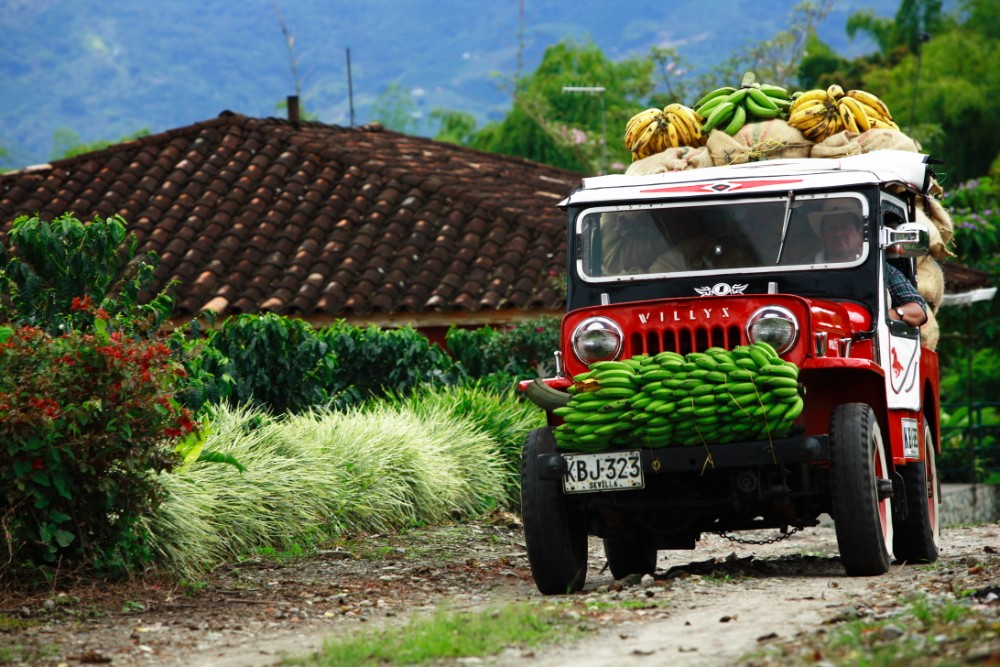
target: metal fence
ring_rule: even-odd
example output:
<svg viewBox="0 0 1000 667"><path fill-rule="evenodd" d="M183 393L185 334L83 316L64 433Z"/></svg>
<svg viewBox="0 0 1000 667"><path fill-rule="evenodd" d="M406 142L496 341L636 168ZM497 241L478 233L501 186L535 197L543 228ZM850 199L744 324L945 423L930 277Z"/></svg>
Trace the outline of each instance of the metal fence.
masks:
<svg viewBox="0 0 1000 667"><path fill-rule="evenodd" d="M942 452L937 462L939 478L944 483L987 483L1000 484L1000 402L947 403L942 405L943 424L941 428Z"/></svg>

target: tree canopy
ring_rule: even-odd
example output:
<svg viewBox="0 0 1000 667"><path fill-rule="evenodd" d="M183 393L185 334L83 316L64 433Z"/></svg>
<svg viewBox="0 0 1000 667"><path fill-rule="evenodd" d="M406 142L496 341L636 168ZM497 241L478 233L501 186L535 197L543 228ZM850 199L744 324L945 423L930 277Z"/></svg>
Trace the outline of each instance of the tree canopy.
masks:
<svg viewBox="0 0 1000 667"><path fill-rule="evenodd" d="M579 44L562 42L547 48L537 71L507 84L513 93L513 108L503 120L486 126L472 137L471 145L488 151L519 156L575 171L594 173L615 162L623 164L628 156L621 143L619 130L645 98L653 92L653 60L649 58L631 58L616 62L609 59L593 43ZM566 91L566 87L593 89L589 92Z"/></svg>
<svg viewBox="0 0 1000 667"><path fill-rule="evenodd" d="M743 72L753 70L759 80L801 90L837 84L846 89L863 88L885 99L901 129L920 141L924 150L945 161L947 178L957 183L987 172L1000 151L1000 117L989 107L996 90L1000 89L1000 73L994 64L1000 60L1000 17L993 0L961 0L956 11L946 15L942 0L902 0L894 17L880 17L867 10L850 15L844 29L851 37L869 36L879 49L853 59L840 55L817 37L816 28L830 13L832 0L800 3L790 15L787 28L761 43L745 45L707 71L691 71L678 51L655 46L647 55L611 60L594 44L562 42L547 49L537 71L502 82L512 94L513 105L504 119L477 129L471 116L437 109L431 116L441 127L438 138L586 173L621 170L630 158L621 143L622 131L629 117L648 107L662 107L674 101L690 105L704 92L721 85L738 85ZM565 87L604 88L600 93L565 92Z"/></svg>

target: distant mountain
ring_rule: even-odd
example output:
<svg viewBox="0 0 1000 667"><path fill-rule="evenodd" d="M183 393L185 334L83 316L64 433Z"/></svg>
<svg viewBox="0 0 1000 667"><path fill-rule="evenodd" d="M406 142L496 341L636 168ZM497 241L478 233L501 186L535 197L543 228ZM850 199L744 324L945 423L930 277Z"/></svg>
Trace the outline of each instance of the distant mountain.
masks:
<svg viewBox="0 0 1000 667"><path fill-rule="evenodd" d="M351 119L346 54L349 47L356 123L368 121L374 100L394 81L411 90L422 114L438 108L470 112L481 122L503 117L511 99L498 85L494 72L510 77L518 71L519 0L358 0L352 3L317 0L160 0L152 3L133 0L0 0L4 54L0 61L0 146L9 152L1 164L9 169L50 160L56 131L85 143L117 139L143 129L159 132L217 116L224 109L255 116L283 115L278 105L295 92L292 71L276 8L293 38L304 109L323 122L347 125ZM546 47L563 40L592 41L612 58L646 54L652 46L672 46L699 69L711 68L746 44L770 37L785 27L796 0L677 0L660 3L595 0L524 0L523 74L535 70ZM845 56L872 50L870 42L850 42L843 29L849 13L867 7L884 16L893 16L901 0L838 0L835 10L821 26L820 36Z"/></svg>

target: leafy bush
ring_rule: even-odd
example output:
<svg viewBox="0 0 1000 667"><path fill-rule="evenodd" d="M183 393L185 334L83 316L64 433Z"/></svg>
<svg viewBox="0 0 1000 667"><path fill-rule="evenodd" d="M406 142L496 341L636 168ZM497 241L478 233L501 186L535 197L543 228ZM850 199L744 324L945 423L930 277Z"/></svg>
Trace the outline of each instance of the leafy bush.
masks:
<svg viewBox="0 0 1000 667"><path fill-rule="evenodd" d="M494 329L488 326L476 329L463 329L452 326L446 334L446 345L467 377L480 381L480 385L504 391L511 390L518 380L528 379L554 373L554 352L560 349L560 318L548 316L538 318L524 321L503 329Z"/></svg>
<svg viewBox="0 0 1000 667"><path fill-rule="evenodd" d="M975 401L991 400L1000 390L1000 382L996 373L1000 359L996 351L1000 345L1000 297L989 301L974 303L966 306L941 308L937 314L943 336L938 349L941 356L942 382L942 395L946 401L954 402L964 399ZM1000 283L1000 183L988 177L983 177L959 185L944 198L943 203L950 209L955 227L954 250L959 262L990 273L993 285Z"/></svg>
<svg viewBox="0 0 1000 667"><path fill-rule="evenodd" d="M372 398L384 396L389 392L406 394L423 385L438 386L454 383L456 378L454 363L447 353L410 326L383 330L376 326L358 327L341 322L320 331L320 335L337 359L338 372L331 393L338 395L338 404L342 407L359 403Z"/></svg>
<svg viewBox="0 0 1000 667"><path fill-rule="evenodd" d="M143 532L137 529L137 519L158 505L161 490L150 473L168 471L178 461L169 443L193 431L196 426L189 413L171 398L171 387L182 370L164 343L127 338L119 334L83 334L73 330L56 337L34 326L15 329L0 347L0 438L5 445L0 452L0 519L7 558L0 566L0 576L7 574L12 565L73 567L92 566L112 573L129 569L148 559Z"/></svg>
<svg viewBox="0 0 1000 667"><path fill-rule="evenodd" d="M205 340L194 339L188 343L188 368L192 385L187 404L196 408L205 403L250 404L275 413L298 412L329 405L346 408L391 391L406 393L423 384L437 386L455 381L454 364L447 354L411 327L383 330L376 326L357 327L341 322L331 327L317 330L304 321L271 314L244 315L226 320L218 330L211 331Z"/></svg>
<svg viewBox="0 0 1000 667"><path fill-rule="evenodd" d="M137 526L138 517L156 507L161 490L151 473L170 469L178 460L170 443L196 429L192 416L174 400L174 388L185 372L163 341L153 340L173 304L165 290L141 305L139 296L149 285L157 257L135 258L136 238L126 236L125 221L117 216L83 223L68 213L50 222L24 215L16 220L0 251L0 313L16 326L0 328L0 435L5 446L0 451L0 529L7 557L0 566L0 578L33 567L95 567L106 574L131 569L148 559L144 534Z"/></svg>
<svg viewBox="0 0 1000 667"><path fill-rule="evenodd" d="M296 412L327 403L330 397L330 390L336 383L337 361L327 344L306 321L271 314L253 315L247 314L227 319L219 329L210 331L205 340L195 339L188 344L188 365L193 393L186 397L191 406L197 408L206 402L213 403L226 402L232 405L249 404L279 413L289 411Z"/></svg>
<svg viewBox="0 0 1000 667"><path fill-rule="evenodd" d="M71 330L87 331L98 325L134 336L151 337L171 312L172 301L164 290L145 304L139 304L139 293L150 284L158 257L151 253L141 260L135 260L136 240L134 236L126 236L126 223L120 216L104 219L98 217L86 224L67 213L48 223L38 217L21 216L14 221L8 239L16 253L0 245L0 289L7 297L6 304L0 304L0 312L15 324L42 328L53 334Z"/></svg>
<svg viewBox="0 0 1000 667"><path fill-rule="evenodd" d="M996 272L1000 267L1000 183L995 182L989 177L982 177L958 185L954 190L947 193L943 201L944 205L950 209L955 227L954 249L959 258L963 262L984 270Z"/></svg>

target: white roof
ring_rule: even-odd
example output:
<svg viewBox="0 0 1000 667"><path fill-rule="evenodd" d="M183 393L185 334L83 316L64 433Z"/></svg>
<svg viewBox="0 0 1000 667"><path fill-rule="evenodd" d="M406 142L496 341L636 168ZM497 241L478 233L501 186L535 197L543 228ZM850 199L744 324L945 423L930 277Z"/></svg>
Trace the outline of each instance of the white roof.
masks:
<svg viewBox="0 0 1000 667"><path fill-rule="evenodd" d="M924 194L931 186L928 155L896 150L881 150L846 158L828 159L816 158L762 161L743 164L672 172L643 176L609 175L583 179L583 185L560 204L607 203L624 200L656 199L674 197L775 192L806 189L845 187L890 182L901 183Z"/></svg>

